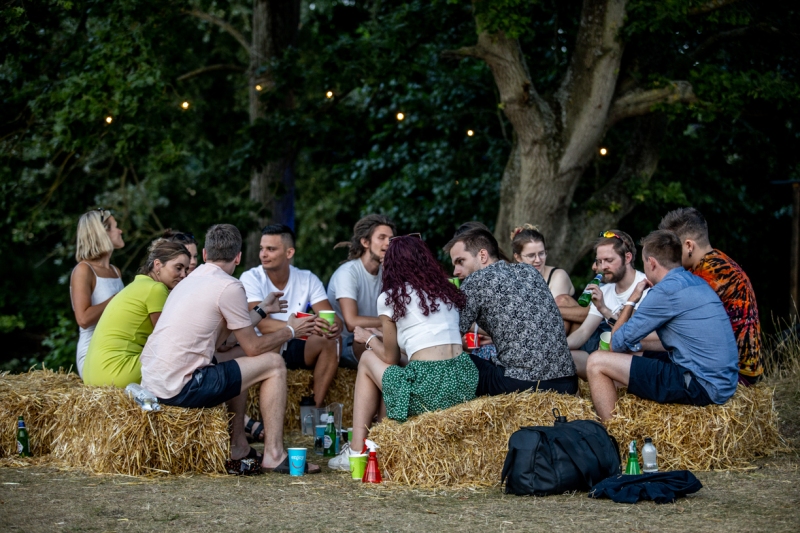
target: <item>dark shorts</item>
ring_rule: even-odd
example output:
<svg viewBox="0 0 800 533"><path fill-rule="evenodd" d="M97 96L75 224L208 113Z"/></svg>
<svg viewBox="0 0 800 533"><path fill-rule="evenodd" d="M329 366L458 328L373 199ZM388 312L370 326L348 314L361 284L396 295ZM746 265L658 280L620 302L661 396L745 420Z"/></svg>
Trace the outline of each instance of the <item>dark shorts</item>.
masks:
<svg viewBox="0 0 800 533"><path fill-rule="evenodd" d="M644 352L644 356L633 356L630 371L628 391L636 396L663 404L667 403L706 406L713 403L703 387L688 370L671 362L666 352Z"/></svg>
<svg viewBox="0 0 800 533"><path fill-rule="evenodd" d="M307 369L311 370L315 367L306 365L304 357L304 352L306 344L306 340L296 339L292 339L287 344L286 348L281 355L285 362L287 369L291 370L300 369Z"/></svg>
<svg viewBox="0 0 800 533"><path fill-rule="evenodd" d="M161 404L189 408L209 408L214 407L234 398L241 393L242 381L240 366L233 360L217 363L214 358L211 365L195 370L190 380L176 396L168 399L158 399Z"/></svg>
<svg viewBox="0 0 800 533"><path fill-rule="evenodd" d="M553 391L565 394L575 394L578 390L578 379L576 375L548 380L534 381L525 381L504 376L504 371L502 367L497 366L490 361L474 355L469 355L478 370L479 375L476 396L492 396L534 389L540 391Z"/></svg>

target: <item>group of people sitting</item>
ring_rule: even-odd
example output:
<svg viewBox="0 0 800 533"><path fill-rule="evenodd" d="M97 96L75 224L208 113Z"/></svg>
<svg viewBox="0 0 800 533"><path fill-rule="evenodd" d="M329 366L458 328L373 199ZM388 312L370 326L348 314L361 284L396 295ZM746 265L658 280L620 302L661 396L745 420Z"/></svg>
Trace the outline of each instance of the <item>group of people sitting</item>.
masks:
<svg viewBox="0 0 800 533"><path fill-rule="evenodd" d="M696 209L684 208L666 214L658 229L642 239L643 272L635 270L636 247L629 235L619 230L604 231L595 244L594 271L602 275L602 285L587 285L592 304L582 308L566 271L548 265L545 238L533 225L517 228L512 235L513 261L507 258L489 229L479 222L464 223L445 247L461 287L454 284L418 233L397 237L394 224L384 216L371 214L358 221L348 246L348 258L333 275L326 291L317 275L291 265L296 246L294 232L282 224L263 228L259 254L261 265L232 277L241 259L242 236L234 226L219 223L207 231L202 252L204 263L197 267L197 242L191 234L170 231L151 245L148 258L133 282L122 290L119 271L110 264L111 253L124 245L114 217L106 210L89 211L79 221L77 261L71 284L74 311L81 329L77 369L87 384L124 386L138 381L164 404L189 408L212 407L226 402L232 416L230 473L288 472L288 458L283 446L287 369L306 368L313 372L314 402L321 407L339 366L357 368L353 416L353 443L365 442L371 423L385 416L402 422L422 412L443 409L478 397L530 390L577 394L579 377L588 381L595 409L603 421L612 417L619 386L640 397L664 403L704 405L725 403L734 393L738 382L749 386L761 376L759 320L750 279L732 259L710 246L706 221ZM245 417L248 388L260 383L261 422ZM348 454L362 452L360 444L353 444L328 463L331 468L349 469ZM265 442L263 456L248 445L248 436ZM610 349L598 350L601 333L611 332ZM336 312L333 325L318 316L324 309ZM466 333L475 333L481 346L466 343ZM319 472L319 465L307 464L308 472Z"/></svg>

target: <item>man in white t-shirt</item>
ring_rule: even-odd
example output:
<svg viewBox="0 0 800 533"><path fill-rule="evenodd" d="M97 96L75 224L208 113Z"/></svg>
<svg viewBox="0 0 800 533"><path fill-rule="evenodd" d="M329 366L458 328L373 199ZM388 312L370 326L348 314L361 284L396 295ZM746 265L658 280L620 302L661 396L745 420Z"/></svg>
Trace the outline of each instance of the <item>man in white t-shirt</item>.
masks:
<svg viewBox="0 0 800 533"><path fill-rule="evenodd" d="M257 309L248 311L244 287L232 274L241 257L241 235L237 228L228 224L218 224L207 231L203 253L204 263L171 292L158 321L141 354L142 386L156 395L162 404L188 408L210 408L226 402L232 414L230 458L225 467L231 474L251 474L266 471L289 474L288 456L283 446L283 424L287 400L286 367L276 349L297 335L321 334L318 325L313 318L301 318L291 315L285 327L268 335L258 336L252 327L261 319ZM261 415L264 422L264 453L261 457L249 445L244 432L244 416L249 388L258 383ZM285 307L285 301L278 301L279 293L271 293L258 306L266 313L280 313ZM238 345L232 348L227 340L232 332ZM320 472L319 465L307 465L310 473Z"/></svg>
<svg viewBox="0 0 800 533"><path fill-rule="evenodd" d="M245 271L239 278L245 288L249 308L253 309L271 292L281 292L288 303L287 312L278 314L263 315L256 328L262 335L285 329L289 315L299 312L306 312L309 305L318 316L321 310L333 311L322 283L312 272L294 267L290 262L295 254L295 234L287 225L273 224L263 227L259 253L261 265ZM305 340L297 338L291 340L282 347L281 354L288 369L307 369L313 371L313 384L314 400L317 407L325 406L325 397L337 371L339 360L339 341L341 333L341 322L337 316L336 322L332 327L326 328L327 322L318 318L319 327L329 331L323 335L312 335Z"/></svg>
<svg viewBox="0 0 800 533"><path fill-rule="evenodd" d="M332 276L328 286L327 298L346 328L342 336L342 366L356 368L361 355L366 347L360 343L354 343L353 332L356 327L371 329L380 328L381 324L377 310L377 300L381 290L381 265L391 237L395 235L395 226L387 217L372 213L362 218L355 225L350 242L340 243L335 247L348 246L348 260L340 266Z"/></svg>
<svg viewBox="0 0 800 533"><path fill-rule="evenodd" d="M601 332L610 331L619 316L620 312L638 283L647 277L633 267L636 254L636 247L630 235L617 229L603 232L595 245L596 262L599 273L603 274L603 286L589 285L586 289L592 292L592 301L587 317L578 329L569 335L567 340L573 356L579 377L586 380L586 363L589 353L597 349L596 343Z"/></svg>

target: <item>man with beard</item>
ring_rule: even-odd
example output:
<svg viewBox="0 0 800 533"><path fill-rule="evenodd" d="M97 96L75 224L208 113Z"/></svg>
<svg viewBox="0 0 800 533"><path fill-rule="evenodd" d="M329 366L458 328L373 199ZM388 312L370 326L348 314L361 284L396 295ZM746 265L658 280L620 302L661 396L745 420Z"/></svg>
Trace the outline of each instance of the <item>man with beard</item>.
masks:
<svg viewBox="0 0 800 533"><path fill-rule="evenodd" d="M635 270L634 265L636 246L628 234L617 229L613 229L602 233L595 245L596 264L599 273L603 274L603 287L590 284L587 288L592 294L592 301L587 317L579 328L568 336L567 340L576 365L578 376L585 380L588 354L598 349L599 337L602 332L610 331L619 316L620 312L638 283L646 278L645 273Z"/></svg>
<svg viewBox="0 0 800 533"><path fill-rule="evenodd" d="M344 323L346 331L342 332L342 347L340 365L345 367L356 368L361 355L368 346L360 343L354 343L353 334L356 327L364 328L372 334L376 334L381 325L377 309L377 300L381 290L381 265L391 238L395 233L395 226L386 216L370 213L355 224L353 234L349 242L338 243L335 247L348 247L348 258L334 273L329 282L327 293L328 300L338 316Z"/></svg>

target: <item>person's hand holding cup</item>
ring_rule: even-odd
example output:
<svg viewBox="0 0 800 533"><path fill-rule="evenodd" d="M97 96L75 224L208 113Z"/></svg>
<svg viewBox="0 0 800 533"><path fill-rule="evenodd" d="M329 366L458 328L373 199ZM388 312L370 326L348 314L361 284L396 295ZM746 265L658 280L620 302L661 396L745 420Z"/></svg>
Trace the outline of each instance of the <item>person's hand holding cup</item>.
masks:
<svg viewBox="0 0 800 533"><path fill-rule="evenodd" d="M339 337L341 333L339 326L336 320L336 315L334 311L330 310L319 310L319 317L327 323L322 329L325 337L329 339L333 339Z"/></svg>
<svg viewBox="0 0 800 533"><path fill-rule="evenodd" d="M469 332L465 334L465 345L468 350L474 350L480 347L480 335L475 332Z"/></svg>
<svg viewBox="0 0 800 533"><path fill-rule="evenodd" d="M317 319L315 315L306 313L299 312L295 315L291 315L288 321L288 325L294 329L295 338L302 340L307 340L309 335L314 334L319 334L319 330L316 321Z"/></svg>

